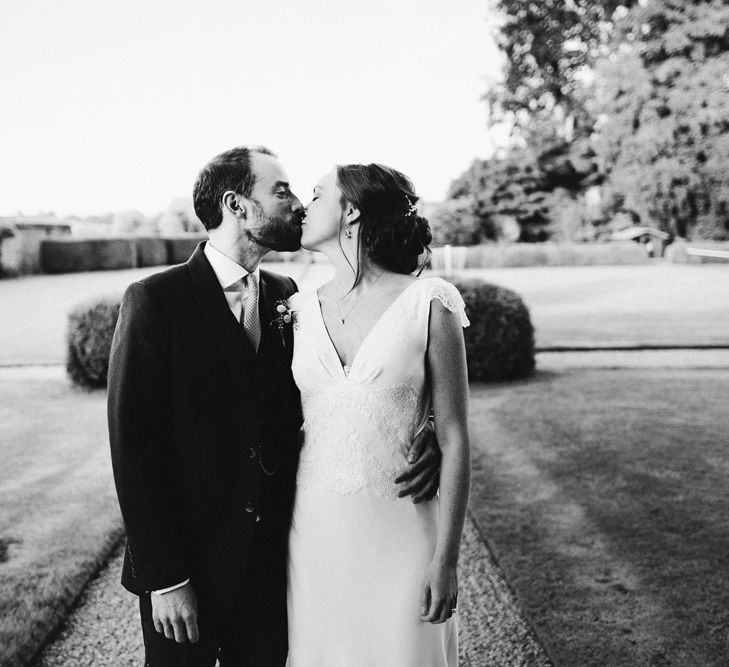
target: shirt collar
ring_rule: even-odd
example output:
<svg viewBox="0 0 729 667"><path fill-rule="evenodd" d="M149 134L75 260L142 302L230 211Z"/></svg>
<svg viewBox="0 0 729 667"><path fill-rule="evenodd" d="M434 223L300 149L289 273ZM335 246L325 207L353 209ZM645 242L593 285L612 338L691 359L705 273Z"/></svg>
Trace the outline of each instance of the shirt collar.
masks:
<svg viewBox="0 0 729 667"><path fill-rule="evenodd" d="M208 241L205 245L203 251L211 266L223 290L229 290L234 287L237 287L241 280L250 274L246 269L216 248ZM260 272L258 266L251 274L255 276L258 283L260 284Z"/></svg>

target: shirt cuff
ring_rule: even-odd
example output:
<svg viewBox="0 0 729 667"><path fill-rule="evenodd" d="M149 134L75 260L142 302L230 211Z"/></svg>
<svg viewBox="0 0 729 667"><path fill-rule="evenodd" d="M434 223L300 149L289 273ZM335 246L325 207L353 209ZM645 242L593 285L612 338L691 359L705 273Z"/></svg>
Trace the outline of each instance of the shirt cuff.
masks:
<svg viewBox="0 0 729 667"><path fill-rule="evenodd" d="M189 578L182 582L167 588L156 590L151 591L153 594L160 595L170 592L179 588L189 583L190 579Z"/></svg>

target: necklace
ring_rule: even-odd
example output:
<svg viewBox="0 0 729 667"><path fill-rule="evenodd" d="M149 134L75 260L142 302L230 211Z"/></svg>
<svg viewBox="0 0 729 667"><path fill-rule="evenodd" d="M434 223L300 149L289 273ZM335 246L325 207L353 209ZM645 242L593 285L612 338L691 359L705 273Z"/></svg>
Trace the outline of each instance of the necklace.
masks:
<svg viewBox="0 0 729 667"><path fill-rule="evenodd" d="M377 283L384 272L384 271L377 276L377 277L363 295L359 297L348 311L343 316L341 308L341 301L344 297L341 299L337 298L337 307L341 323L343 326L345 323L345 319L348 318L353 311L366 296L370 293Z"/></svg>

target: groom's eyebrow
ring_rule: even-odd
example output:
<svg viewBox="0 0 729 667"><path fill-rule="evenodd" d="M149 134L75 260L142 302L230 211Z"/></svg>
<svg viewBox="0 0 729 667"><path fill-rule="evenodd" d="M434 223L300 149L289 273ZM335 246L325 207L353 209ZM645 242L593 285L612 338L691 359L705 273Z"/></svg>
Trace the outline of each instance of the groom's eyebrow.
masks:
<svg viewBox="0 0 729 667"><path fill-rule="evenodd" d="M281 188L284 188L289 189L290 185L288 182L282 181L279 181L275 182L271 189L271 192L275 192L277 190Z"/></svg>

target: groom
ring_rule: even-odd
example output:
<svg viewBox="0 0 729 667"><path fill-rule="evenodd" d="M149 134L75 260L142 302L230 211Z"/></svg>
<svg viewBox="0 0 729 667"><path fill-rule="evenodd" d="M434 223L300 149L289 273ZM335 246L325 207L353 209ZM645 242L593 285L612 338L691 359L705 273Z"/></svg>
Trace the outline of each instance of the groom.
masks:
<svg viewBox="0 0 729 667"><path fill-rule="evenodd" d="M201 170L194 187L194 209L208 231L209 241L199 245L188 262L131 285L124 296L112 347L109 371L108 417L114 477L127 535L122 584L139 597L147 666L154 667L213 666L218 658L222 666L284 666L287 653L286 598L286 552L298 457L301 416L298 392L290 370L293 341L292 325L277 309L297 288L292 280L257 268L262 257L270 250L297 250L300 244L303 207L290 188L285 171L272 152L262 147L243 147L220 154ZM430 436L411 446L410 467L401 478L403 495L412 494L415 500L433 495L437 486L438 449Z"/></svg>

